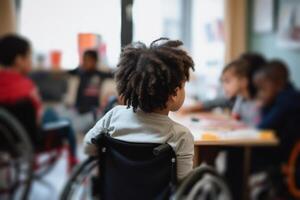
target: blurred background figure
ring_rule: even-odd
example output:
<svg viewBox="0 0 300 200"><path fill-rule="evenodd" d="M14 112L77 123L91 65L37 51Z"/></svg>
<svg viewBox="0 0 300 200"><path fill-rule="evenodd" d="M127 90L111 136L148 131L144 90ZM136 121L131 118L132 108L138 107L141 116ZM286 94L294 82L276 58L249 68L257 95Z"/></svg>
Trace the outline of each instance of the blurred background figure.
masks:
<svg viewBox="0 0 300 200"><path fill-rule="evenodd" d="M97 67L98 63L98 55L96 51L92 50L86 50L83 55L83 61L82 65L75 69L69 72L70 74L79 78L79 86L78 84L75 106L78 112L82 114L89 112L93 112L93 109L98 109L101 105L101 90L102 84L106 78L113 78L113 74L108 72L103 72L99 71Z"/></svg>
<svg viewBox="0 0 300 200"><path fill-rule="evenodd" d="M79 132L84 133L90 129L95 121L95 117L102 115L103 110L108 102L109 96L114 95L113 91L109 93L104 93L106 89L102 87L107 79L113 79L113 73L108 71L100 71L98 66L102 65L100 64L98 53L94 50L87 50L83 53L82 64L73 70L69 71L68 82L68 88L67 92L65 96L65 101L66 107L58 110L58 112L65 116L70 116L75 123L76 124L75 129Z"/></svg>
<svg viewBox="0 0 300 200"><path fill-rule="evenodd" d="M282 162L287 161L291 150L295 144L300 138L299 131L300 133L300 92L296 90L292 83L291 84L288 68L285 63L279 60L273 60L268 62L265 66L256 73L255 78L255 84L258 90L258 97L261 107L261 120L257 127L261 129L275 130L281 142L280 147L276 149L268 154L264 151L263 155L259 152L255 155L261 159L255 162L255 168L260 168L261 165L276 166Z"/></svg>
<svg viewBox="0 0 300 200"><path fill-rule="evenodd" d="M8 35L0 38L0 64L4 67L0 72L0 92L1 90L0 103L2 105L13 105L19 102L27 99L31 102L34 107L36 115L36 123L41 127L45 125L49 122L55 122L60 121L59 117L53 110L48 108L44 108L40 98L38 90L34 83L27 77L28 74L31 70L32 63L31 58L31 47L29 42L25 39L17 35ZM75 133L73 130L71 123L68 123L68 127L63 130L58 130L56 131L61 132L59 137L64 137L67 139L70 146L70 158L69 156L70 165L73 165L77 163L76 154L76 144ZM38 138L31 138L34 143L39 142ZM16 111L21 113L24 111L20 110ZM29 135L31 131L32 130L28 130ZM33 144L38 146L40 144ZM45 133L39 133L42 134L47 134Z"/></svg>

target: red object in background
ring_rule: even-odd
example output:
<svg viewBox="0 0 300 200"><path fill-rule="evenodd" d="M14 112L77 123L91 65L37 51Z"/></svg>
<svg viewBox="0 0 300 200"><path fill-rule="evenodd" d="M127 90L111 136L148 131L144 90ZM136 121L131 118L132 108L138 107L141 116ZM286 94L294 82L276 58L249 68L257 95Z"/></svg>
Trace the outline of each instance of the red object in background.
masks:
<svg viewBox="0 0 300 200"><path fill-rule="evenodd" d="M61 51L54 50L56 51L51 51L50 54L50 58L51 68L55 70L56 70L60 69L61 65L61 59L62 55Z"/></svg>
<svg viewBox="0 0 300 200"><path fill-rule="evenodd" d="M82 33L78 35L78 46L80 61L81 64L82 62L82 58L84 51L88 50L86 49L91 49L98 50L100 46L101 42L101 37L98 35L91 33Z"/></svg>

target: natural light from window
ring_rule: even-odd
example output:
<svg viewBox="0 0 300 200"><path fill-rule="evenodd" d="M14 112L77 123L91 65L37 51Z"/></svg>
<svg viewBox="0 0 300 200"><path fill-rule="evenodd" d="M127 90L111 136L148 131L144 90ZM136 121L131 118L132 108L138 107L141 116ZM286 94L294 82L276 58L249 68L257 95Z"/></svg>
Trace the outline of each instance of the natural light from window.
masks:
<svg viewBox="0 0 300 200"><path fill-rule="evenodd" d="M79 63L78 48L78 33L93 33L101 35L102 39L105 43L107 48L107 52L106 61L108 65L114 67L116 64L119 56L120 50L121 12L121 4L120 0L90 0L86 1L80 0L43 0L39 1L35 0L24 0L22 3L22 9L20 15L20 20L19 27L21 34L30 39L33 45L35 57L41 54L48 58L51 51L56 50L62 52L61 65L63 69L71 69L77 67Z"/></svg>

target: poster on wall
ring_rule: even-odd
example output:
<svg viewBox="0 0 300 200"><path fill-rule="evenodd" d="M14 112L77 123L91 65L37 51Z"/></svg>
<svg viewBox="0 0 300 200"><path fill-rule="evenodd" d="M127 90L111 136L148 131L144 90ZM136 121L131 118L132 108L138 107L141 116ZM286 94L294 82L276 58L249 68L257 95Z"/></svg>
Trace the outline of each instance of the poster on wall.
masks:
<svg viewBox="0 0 300 200"><path fill-rule="evenodd" d="M287 49L300 49L300 2L296 1L294 2L287 2L283 3L280 7L278 23L278 25L277 42L279 47Z"/></svg>
<svg viewBox="0 0 300 200"><path fill-rule="evenodd" d="M273 17L274 1L272 0L254 0L253 13L253 31L256 33L269 33L273 31Z"/></svg>

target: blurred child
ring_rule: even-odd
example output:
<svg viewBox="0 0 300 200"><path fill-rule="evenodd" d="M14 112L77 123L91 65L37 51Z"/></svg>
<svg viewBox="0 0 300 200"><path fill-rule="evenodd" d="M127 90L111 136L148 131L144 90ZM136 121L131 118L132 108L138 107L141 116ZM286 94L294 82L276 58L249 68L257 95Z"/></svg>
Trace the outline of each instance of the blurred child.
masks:
<svg viewBox="0 0 300 200"><path fill-rule="evenodd" d="M264 57L256 54L243 54L240 58L234 61L229 64L224 68L222 78L224 89L226 94L231 96L236 95L236 99L232 111L232 115L235 119L240 120L250 126L256 126L259 122L260 118L260 114L259 109L255 100L256 93L256 89L253 82L253 77L256 71L260 69L265 63Z"/></svg>
<svg viewBox="0 0 300 200"><path fill-rule="evenodd" d="M279 162L287 158L295 142L300 139L300 93L293 86L289 80L289 73L286 65L282 62L278 60L273 60L268 63L265 67L258 71L255 77L255 84L258 89L258 97L262 106L262 116L261 121L258 125L258 128L263 129L270 129L275 130L278 135L280 139L280 146L275 156L271 156L270 160L271 159L275 159Z"/></svg>
<svg viewBox="0 0 300 200"><path fill-rule="evenodd" d="M244 115L240 113L241 105L242 101L240 92L244 93L244 95L253 97L255 94L255 88L252 82L253 75L256 70L265 63L265 59L261 55L254 53L244 53L235 61L226 66L222 73L221 77L222 85L224 92L225 97L220 97L209 101L199 102L195 105L187 107L182 108L180 113L186 113L204 111L208 111L218 107L228 109L231 111L234 106L234 114L235 118L239 118ZM251 119L241 119L252 125ZM235 100L238 95L237 101Z"/></svg>
<svg viewBox="0 0 300 200"><path fill-rule="evenodd" d="M98 65L98 53L94 50L88 50L84 52L83 58L83 62L81 66L70 72L71 75L79 76L79 83L76 94L76 99L75 106L79 113L82 114L90 112L95 108L99 108L100 104L100 94L101 88L103 81L107 78L113 78L112 73L104 72L99 71L97 67Z"/></svg>
<svg viewBox="0 0 300 200"><path fill-rule="evenodd" d="M189 80L189 70L193 68L193 61L189 55L181 48L182 42L165 39L160 39L153 42L148 49L143 43L135 43L124 48L121 55L116 75L117 89L122 101L128 106L117 106L110 111L89 131L85 137L85 152L91 155L96 153L95 146L91 143L91 139L97 135L104 129L108 129L112 137L126 141L148 143L168 143L173 147L177 157L177 175L179 179L183 178L192 170L193 162L194 147L193 136L187 128L171 120L168 116L170 111L176 111L182 106L185 96L185 82Z"/></svg>
<svg viewBox="0 0 300 200"><path fill-rule="evenodd" d="M31 54L31 46L29 42L25 39L19 36L15 35L6 35L0 39L0 66L1 64L0 73L0 104L6 105L13 104L25 99L29 99L32 103L35 108L37 121L38 125L41 126L43 122L55 121L59 120L53 111L48 110L44 111L42 105L38 91L36 85L26 76L31 70L32 63ZM65 130L67 130L60 134L67 139L71 148L71 154L69 160L71 165L76 164L77 161L76 156L76 141L74 133L72 127L68 126Z"/></svg>

